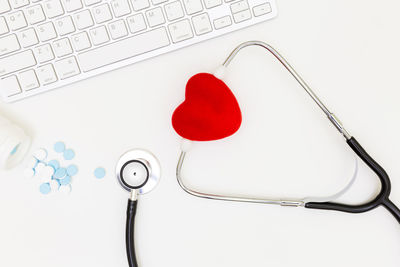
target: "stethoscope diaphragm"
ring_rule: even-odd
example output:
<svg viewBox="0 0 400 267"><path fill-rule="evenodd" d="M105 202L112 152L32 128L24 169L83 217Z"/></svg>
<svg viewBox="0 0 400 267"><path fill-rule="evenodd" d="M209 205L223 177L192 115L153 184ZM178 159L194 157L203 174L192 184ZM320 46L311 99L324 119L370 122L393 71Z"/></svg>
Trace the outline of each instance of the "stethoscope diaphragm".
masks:
<svg viewBox="0 0 400 267"><path fill-rule="evenodd" d="M116 166L116 175L119 182L122 187L126 190L130 192L133 190L136 190L138 194L144 194L149 192L155 188L158 183L160 179L161 174L161 170L160 165L156 157L151 153L145 150L139 149L135 149L127 152L121 156Z"/></svg>

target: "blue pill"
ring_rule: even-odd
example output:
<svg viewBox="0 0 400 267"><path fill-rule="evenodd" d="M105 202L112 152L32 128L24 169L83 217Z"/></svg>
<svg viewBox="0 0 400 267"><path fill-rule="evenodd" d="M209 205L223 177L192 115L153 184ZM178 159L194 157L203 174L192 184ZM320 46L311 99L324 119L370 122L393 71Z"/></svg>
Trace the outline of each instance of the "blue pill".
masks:
<svg viewBox="0 0 400 267"><path fill-rule="evenodd" d="M78 169L76 165L71 165L67 167L67 173L69 176L73 176L77 174L78 173Z"/></svg>
<svg viewBox="0 0 400 267"><path fill-rule="evenodd" d="M53 176L56 179L61 179L66 176L67 172L65 168L58 168L55 172Z"/></svg>
<svg viewBox="0 0 400 267"><path fill-rule="evenodd" d="M56 170L60 168L60 164L59 161L55 160L52 160L48 162L47 165L52 167Z"/></svg>
<svg viewBox="0 0 400 267"><path fill-rule="evenodd" d="M60 185L67 185L71 183L71 178L70 176L66 176L65 178L59 180Z"/></svg>
<svg viewBox="0 0 400 267"><path fill-rule="evenodd" d="M95 177L99 179L104 178L106 173L105 169L100 167L98 168L96 168L94 172Z"/></svg>
<svg viewBox="0 0 400 267"><path fill-rule="evenodd" d="M51 188L49 183L44 183L42 184L41 184L39 189L41 193L45 195L50 193L51 192Z"/></svg>
<svg viewBox="0 0 400 267"><path fill-rule="evenodd" d="M72 160L75 156L75 152L73 150L69 149L68 149L66 150L65 150L63 155L65 160Z"/></svg>
<svg viewBox="0 0 400 267"><path fill-rule="evenodd" d="M55 151L59 153L63 153L65 150L65 144L62 142L57 142L56 144L55 142L54 149Z"/></svg>

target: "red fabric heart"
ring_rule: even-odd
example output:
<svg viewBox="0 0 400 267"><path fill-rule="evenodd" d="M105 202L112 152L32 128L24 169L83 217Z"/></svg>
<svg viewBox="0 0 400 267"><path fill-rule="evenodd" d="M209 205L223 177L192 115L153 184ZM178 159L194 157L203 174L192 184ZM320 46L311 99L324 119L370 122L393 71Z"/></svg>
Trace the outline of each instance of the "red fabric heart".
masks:
<svg viewBox="0 0 400 267"><path fill-rule="evenodd" d="M241 110L237 101L234 95L225 83L211 74L205 73L199 73L190 78L186 86L185 101L177 107L172 116L172 123L173 127L178 134L184 138L194 141L208 141L221 139L229 136L235 133L240 127L242 120Z"/></svg>

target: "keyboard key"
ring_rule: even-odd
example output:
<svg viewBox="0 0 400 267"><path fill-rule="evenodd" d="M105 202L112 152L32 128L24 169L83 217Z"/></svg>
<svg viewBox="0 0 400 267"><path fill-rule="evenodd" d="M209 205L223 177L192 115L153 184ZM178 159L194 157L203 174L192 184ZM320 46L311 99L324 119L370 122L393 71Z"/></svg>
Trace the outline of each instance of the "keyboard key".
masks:
<svg viewBox="0 0 400 267"><path fill-rule="evenodd" d="M84 0L86 6L88 6L96 4L101 2L103 0Z"/></svg>
<svg viewBox="0 0 400 267"><path fill-rule="evenodd" d="M28 29L18 33L18 35L20 43L24 48L29 47L33 45L35 45L39 43L39 41L35 31L33 28L29 28L31 29Z"/></svg>
<svg viewBox="0 0 400 267"><path fill-rule="evenodd" d="M234 19L235 22L238 23L248 20L252 17L251 16L250 10L246 10L242 11L238 13L236 13L233 15Z"/></svg>
<svg viewBox="0 0 400 267"><path fill-rule="evenodd" d="M28 5L29 5L30 1L29 3L29 0L10 0L10 2L11 6L15 9Z"/></svg>
<svg viewBox="0 0 400 267"><path fill-rule="evenodd" d="M86 32L83 32L76 34L71 37L72 44L76 52L77 50L78 52L91 47L91 44L87 33Z"/></svg>
<svg viewBox="0 0 400 267"><path fill-rule="evenodd" d="M124 20L119 20L114 22L113 22L108 25L110 34L112 39L118 39L128 35L128 33Z"/></svg>
<svg viewBox="0 0 400 267"><path fill-rule="evenodd" d="M11 10L11 7L8 1L9 0L0 0L0 14L3 13L7 12L7 11Z"/></svg>
<svg viewBox="0 0 400 267"><path fill-rule="evenodd" d="M35 6L28 7L25 11L25 13L28 23L32 25L43 21L45 20L45 16L42 8L41 5L33 5Z"/></svg>
<svg viewBox="0 0 400 267"><path fill-rule="evenodd" d="M11 34L13 35L10 35L3 37L0 38L0 56L19 50L21 48L16 35L15 34Z"/></svg>
<svg viewBox="0 0 400 267"><path fill-rule="evenodd" d="M80 70L75 57L71 57L61 60L55 62L55 68L58 75L58 76L61 80L69 78L77 75L80 74Z"/></svg>
<svg viewBox="0 0 400 267"><path fill-rule="evenodd" d="M200 12L203 10L203 6L202 5L201 0L183 0L183 1L186 11L187 14L190 15Z"/></svg>
<svg viewBox="0 0 400 267"><path fill-rule="evenodd" d="M231 25L232 23L231 17L229 16L225 16L214 20L214 26L216 30L217 28L217 30Z"/></svg>
<svg viewBox="0 0 400 267"><path fill-rule="evenodd" d="M40 86L35 72L34 70L30 70L20 73L18 79L21 87L24 91L28 91L39 87Z"/></svg>
<svg viewBox="0 0 400 267"><path fill-rule="evenodd" d="M207 9L208 9L218 6L222 5L222 0L204 0L205 5Z"/></svg>
<svg viewBox="0 0 400 267"><path fill-rule="evenodd" d="M27 26L27 23L24 15L22 11L18 11L10 14L7 14L6 19L9 26L11 30L18 30Z"/></svg>
<svg viewBox="0 0 400 267"><path fill-rule="evenodd" d="M48 22L44 24L38 26L37 31L40 41L44 42L55 38L57 37L57 34L55 30L54 26L52 22Z"/></svg>
<svg viewBox="0 0 400 267"><path fill-rule="evenodd" d="M35 56L39 63L43 63L54 59L55 57L52 49L50 45L51 44L46 44L35 48L34 51Z"/></svg>
<svg viewBox="0 0 400 267"><path fill-rule="evenodd" d="M11 73L14 72L36 65L36 61L31 50L26 50L26 51L6 57L0 59L0 76L6 75Z"/></svg>
<svg viewBox="0 0 400 267"><path fill-rule="evenodd" d="M134 33L144 30L147 28L145 20L143 15L139 13L139 14L134 15L127 18L128 26L131 32Z"/></svg>
<svg viewBox="0 0 400 267"><path fill-rule="evenodd" d="M165 23L165 19L161 8L159 7L152 9L147 11L146 14L148 22L150 27L154 27L162 24Z"/></svg>
<svg viewBox="0 0 400 267"><path fill-rule="evenodd" d="M131 13L131 10L129 5L128 0L112 0L111 2L111 6L113 10L114 14L114 16L118 18L119 17L124 16Z"/></svg>
<svg viewBox="0 0 400 267"><path fill-rule="evenodd" d="M265 3L254 7L253 10L254 16L260 16L272 12L272 9L270 3Z"/></svg>
<svg viewBox="0 0 400 267"><path fill-rule="evenodd" d="M112 19L112 15L110 10L108 4L104 4L93 8L93 13L96 23L102 23L108 21Z"/></svg>
<svg viewBox="0 0 400 267"><path fill-rule="evenodd" d="M110 39L106 28L104 27L106 26L101 26L90 30L90 34L92 41L94 45L99 45L108 42Z"/></svg>
<svg viewBox="0 0 400 267"><path fill-rule="evenodd" d="M72 47L68 38L64 38L53 42L53 45L54 51L57 57L62 57L71 54L73 51Z"/></svg>
<svg viewBox="0 0 400 267"><path fill-rule="evenodd" d="M150 5L149 1L147 0L131 0L132 5L134 10L137 11L139 11L149 7Z"/></svg>
<svg viewBox="0 0 400 267"><path fill-rule="evenodd" d="M78 55L78 60L83 71L86 72L123 60L129 58L167 46L170 44L167 33L164 27L162 27L150 31L127 38L120 41L116 42L82 53Z"/></svg>
<svg viewBox="0 0 400 267"><path fill-rule="evenodd" d="M36 72L40 83L44 85L45 85L56 82L58 80L53 66L52 64L47 64L36 69Z"/></svg>
<svg viewBox="0 0 400 267"><path fill-rule="evenodd" d="M172 41L175 43L183 41L189 39L193 37L193 34L190 23L188 19L186 19L175 23L173 23L168 26L170 34L171 34Z"/></svg>
<svg viewBox="0 0 400 267"><path fill-rule="evenodd" d="M6 19L4 17L0 17L0 35L4 34L9 32L8 25L7 27Z"/></svg>
<svg viewBox="0 0 400 267"><path fill-rule="evenodd" d="M14 75L0 80L0 85L1 93L4 97L8 97L21 93L21 89L18 81L16 76Z"/></svg>
<svg viewBox="0 0 400 267"><path fill-rule="evenodd" d="M91 15L89 10L85 10L83 11L78 13L74 15L74 18L77 28L80 30L90 27L94 25L93 19Z"/></svg>
<svg viewBox="0 0 400 267"><path fill-rule="evenodd" d="M168 20L172 21L183 17L184 16L184 12L181 4L180 1L174 1L174 2L167 4L164 7Z"/></svg>
<svg viewBox="0 0 400 267"><path fill-rule="evenodd" d="M71 16L66 16L55 21L55 25L56 27L57 33L61 36L74 32L75 32L75 27L73 22Z"/></svg>
<svg viewBox="0 0 400 267"><path fill-rule="evenodd" d="M64 14L64 10L60 1L58 0L46 0L43 5L44 7L44 11L46 15L48 18L52 18L63 15Z"/></svg>
<svg viewBox="0 0 400 267"><path fill-rule="evenodd" d="M195 32L197 35L201 35L212 31L212 28L209 17L207 13L203 13L203 14L195 16L192 19L193 24Z"/></svg>
<svg viewBox="0 0 400 267"><path fill-rule="evenodd" d="M67 12L72 12L80 9L83 8L83 4L82 4L81 0L62 0L62 2Z"/></svg>
<svg viewBox="0 0 400 267"><path fill-rule="evenodd" d="M235 3L231 5L231 10L233 14L249 9L249 6L246 0L242 1L240 1Z"/></svg>

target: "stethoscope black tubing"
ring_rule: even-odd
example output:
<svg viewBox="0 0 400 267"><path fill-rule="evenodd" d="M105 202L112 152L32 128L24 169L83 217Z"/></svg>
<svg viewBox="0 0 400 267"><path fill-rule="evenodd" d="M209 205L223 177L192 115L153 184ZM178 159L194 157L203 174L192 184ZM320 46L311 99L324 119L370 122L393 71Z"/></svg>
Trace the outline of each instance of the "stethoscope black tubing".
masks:
<svg viewBox="0 0 400 267"><path fill-rule="evenodd" d="M351 213L361 213L366 212L375 208L381 205L383 205L397 220L400 224L400 210L396 205L392 203L389 197L391 190L391 183L388 174L364 149L353 136L347 140L347 143L358 156L376 173L380 180L381 184L381 189L378 195L372 200L366 203L358 205L353 205L330 202L310 202L305 204L305 208L332 210Z"/></svg>
<svg viewBox="0 0 400 267"><path fill-rule="evenodd" d="M135 251L134 236L135 223L135 219L137 207L137 200L133 200L129 199L128 202L127 211L126 232L126 249L128 261L130 267L138 267Z"/></svg>

